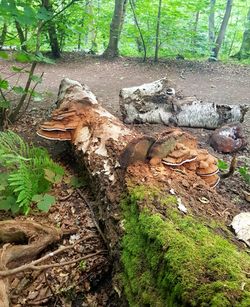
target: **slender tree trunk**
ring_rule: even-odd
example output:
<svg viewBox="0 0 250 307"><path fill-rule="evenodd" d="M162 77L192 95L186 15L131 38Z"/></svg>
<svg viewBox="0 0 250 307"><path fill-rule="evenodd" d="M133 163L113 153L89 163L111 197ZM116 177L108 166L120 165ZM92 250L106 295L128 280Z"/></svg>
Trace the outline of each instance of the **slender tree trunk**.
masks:
<svg viewBox="0 0 250 307"><path fill-rule="evenodd" d="M161 12L162 4L162 0L159 0L158 11L157 21L156 32L156 39L155 50L155 54L154 61L157 62L158 62L159 45L159 40L160 30L160 26Z"/></svg>
<svg viewBox="0 0 250 307"><path fill-rule="evenodd" d="M210 6L209 23L209 41L210 45L213 45L215 41L215 8L216 0L210 0Z"/></svg>
<svg viewBox="0 0 250 307"><path fill-rule="evenodd" d="M200 11L197 11L195 15L195 20L193 29L193 33L192 44L193 51L195 51L197 36L197 31L200 14Z"/></svg>
<svg viewBox="0 0 250 307"><path fill-rule="evenodd" d="M229 56L230 56L232 51L236 36L237 30L235 29L231 43L229 48L228 55ZM239 20L238 16L235 24L235 28L237 28L237 25L239 21Z"/></svg>
<svg viewBox="0 0 250 307"><path fill-rule="evenodd" d="M243 36L243 38L240 50L235 56L236 57L239 59L245 59L250 57L250 7L249 7L245 29Z"/></svg>
<svg viewBox="0 0 250 307"><path fill-rule="evenodd" d="M80 51L82 42L82 33L79 33L78 35L78 39L77 50ZM84 18L82 18L80 22L81 27L83 28L84 24Z"/></svg>
<svg viewBox="0 0 250 307"><path fill-rule="evenodd" d="M228 24L231 13L233 2L233 0L227 0L227 3L225 12L221 26L219 31L218 36L215 43L215 47L212 49L212 53L211 57L217 59L218 57L219 52L223 42Z"/></svg>
<svg viewBox="0 0 250 307"><path fill-rule="evenodd" d="M197 11L195 15L194 31L195 36L197 33L198 24L200 15L200 11Z"/></svg>
<svg viewBox="0 0 250 307"><path fill-rule="evenodd" d="M3 25L2 32L0 36L0 50L1 50L4 44L6 38L7 32L7 25L5 22Z"/></svg>
<svg viewBox="0 0 250 307"><path fill-rule="evenodd" d="M142 32L140 28L140 25L139 25L135 11L135 4L134 0L129 0L130 4L133 14L135 23L137 27L140 37L143 48L144 54L143 58L143 62L147 61L146 60L147 55L147 51L145 42ZM139 43L137 39L137 41L139 47Z"/></svg>
<svg viewBox="0 0 250 307"><path fill-rule="evenodd" d="M118 46L124 20L126 8L127 0L115 0L115 6L111 24L110 27L110 31L109 42L107 47L103 54L104 57L109 58L113 58L119 56L119 51Z"/></svg>
<svg viewBox="0 0 250 307"><path fill-rule="evenodd" d="M98 50L97 41L97 25L95 17L94 19L93 2L91 1L89 1L89 14L93 17L91 21L90 28L91 44L90 51L91 54L96 54ZM98 9L96 17L98 21L100 10L100 4L98 0Z"/></svg>
<svg viewBox="0 0 250 307"><path fill-rule="evenodd" d="M15 20L15 24L17 31L21 46L21 50L27 52L26 42L25 35L22 28L20 24L17 20Z"/></svg>
<svg viewBox="0 0 250 307"><path fill-rule="evenodd" d="M52 55L55 58L60 58L61 54L60 53L60 49L57 34L55 25L54 21L50 20L52 21L48 21L48 31ZM53 12L52 3L51 4L50 0L42 0L42 4L45 9L50 12Z"/></svg>

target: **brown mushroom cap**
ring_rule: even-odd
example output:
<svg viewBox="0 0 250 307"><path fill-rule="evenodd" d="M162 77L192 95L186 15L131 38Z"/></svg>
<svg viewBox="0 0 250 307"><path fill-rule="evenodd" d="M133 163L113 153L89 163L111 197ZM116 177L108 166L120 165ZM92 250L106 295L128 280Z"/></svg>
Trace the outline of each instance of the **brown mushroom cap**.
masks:
<svg viewBox="0 0 250 307"><path fill-rule="evenodd" d="M196 171L197 167L197 163L196 159L190 162L187 162L184 164L185 168L186 168L191 171Z"/></svg>
<svg viewBox="0 0 250 307"><path fill-rule="evenodd" d="M185 163L189 163L195 160L197 156L195 151L193 150L191 150L186 146L179 142L177 142L175 147L174 150L169 153L166 157L162 159L162 161L165 165L174 166L179 166Z"/></svg>
<svg viewBox="0 0 250 307"><path fill-rule="evenodd" d="M203 177L211 176L215 174L219 171L217 166L214 164L210 164L208 167L204 168L197 168L196 174ZM202 164L207 164L206 162Z"/></svg>
<svg viewBox="0 0 250 307"><path fill-rule="evenodd" d="M71 140L72 138L71 132L67 131L57 131L59 130L53 131L48 131L40 129L37 132L38 135L46 139L52 140L56 140L63 141Z"/></svg>
<svg viewBox="0 0 250 307"><path fill-rule="evenodd" d="M212 188L216 187L218 184L220 180L220 177L216 174L211 176L206 177L202 177L203 180Z"/></svg>
<svg viewBox="0 0 250 307"><path fill-rule="evenodd" d="M79 119L76 119L71 121L67 121L63 120L59 121L51 120L53 121L43 123L40 127L40 129L48 131L55 131L53 130L63 131L76 129L79 123Z"/></svg>
<svg viewBox="0 0 250 307"><path fill-rule="evenodd" d="M81 114L82 110L79 105L70 105L66 108L60 108L52 112L52 120L44 123L40 127L37 133L41 137L52 140L63 140L61 141L69 140L73 140L74 131L75 131L81 122L81 116L78 115Z"/></svg>

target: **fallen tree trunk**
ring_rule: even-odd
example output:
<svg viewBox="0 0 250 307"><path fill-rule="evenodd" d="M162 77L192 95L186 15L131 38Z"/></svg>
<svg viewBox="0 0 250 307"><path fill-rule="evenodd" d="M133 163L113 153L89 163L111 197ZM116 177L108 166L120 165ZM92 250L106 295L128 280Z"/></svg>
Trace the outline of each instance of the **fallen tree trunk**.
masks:
<svg viewBox="0 0 250 307"><path fill-rule="evenodd" d="M202 102L195 97L185 97L178 92L176 92L171 83L165 78L154 82L129 88L123 88L120 92L120 106L124 121L127 123L157 123L182 127L198 127L211 129L215 129L224 124L235 122L243 122L244 116L248 109L248 105L232 105L224 104L220 105L215 103Z"/></svg>
<svg viewBox="0 0 250 307"><path fill-rule="evenodd" d="M250 266L250 259L246 252L234 245L232 235L226 230L226 226L238 210L229 201L224 199L212 188L217 180L215 159L205 151L198 149L196 140L191 136L179 130L169 130L157 136L151 137L141 135L127 128L116 118L99 105L94 96L88 89L77 82L66 79L61 82L58 101L58 109L54 111L51 121L43 123L37 134L48 139L69 140L74 145L75 153L88 172L97 201L96 213L107 239L114 265L114 275L113 280L114 288L124 299L123 293L131 306L149 305L154 306L247 306L250 298L250 286L248 277Z"/></svg>

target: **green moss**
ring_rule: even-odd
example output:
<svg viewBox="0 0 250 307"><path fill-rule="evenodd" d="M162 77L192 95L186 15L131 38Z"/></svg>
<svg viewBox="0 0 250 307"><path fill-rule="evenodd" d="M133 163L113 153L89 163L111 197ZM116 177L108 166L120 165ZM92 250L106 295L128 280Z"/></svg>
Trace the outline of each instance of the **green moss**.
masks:
<svg viewBox="0 0 250 307"><path fill-rule="evenodd" d="M218 235L202 223L189 216L183 216L175 208L176 199L171 196L161 196L160 191L152 190L139 187L130 192L130 196L124 201L122 206L124 211L126 232L122 242L122 261L124 266L123 283L130 306L217 306L249 306L250 294L250 283L246 276L250 268L250 258L245 252L238 251L236 247L224 238ZM152 203L162 210L165 214L157 214L153 208ZM241 290L243 284L245 290Z"/></svg>

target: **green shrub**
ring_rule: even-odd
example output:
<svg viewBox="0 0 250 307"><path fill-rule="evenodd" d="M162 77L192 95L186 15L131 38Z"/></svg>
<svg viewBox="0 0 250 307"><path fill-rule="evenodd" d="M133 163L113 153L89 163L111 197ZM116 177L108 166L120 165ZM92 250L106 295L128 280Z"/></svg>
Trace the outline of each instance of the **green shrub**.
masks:
<svg viewBox="0 0 250 307"><path fill-rule="evenodd" d="M64 173L63 168L56 163L50 158L48 153L45 149L33 146L34 145L29 146L23 139L13 132L2 132L0 135L0 168L4 169L0 176L0 209L5 210L10 210L14 213L21 212L28 215L32 201L36 202L38 207L43 211L47 211L55 198L46 196L44 193L48 192L53 183L59 183Z"/></svg>

